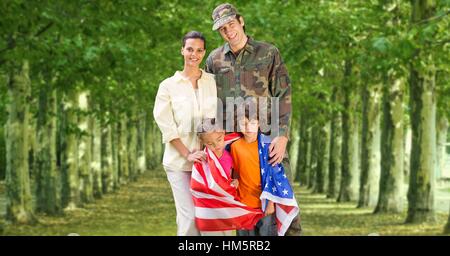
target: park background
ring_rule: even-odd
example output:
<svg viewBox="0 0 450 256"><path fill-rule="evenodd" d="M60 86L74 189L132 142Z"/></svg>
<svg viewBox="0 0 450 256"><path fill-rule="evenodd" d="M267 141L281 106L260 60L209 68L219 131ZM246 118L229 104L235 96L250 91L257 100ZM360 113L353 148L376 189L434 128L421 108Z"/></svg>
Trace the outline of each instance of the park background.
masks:
<svg viewBox="0 0 450 256"><path fill-rule="evenodd" d="M0 7L0 123L0 235L66 235L72 233L83 235L176 235L174 202L161 163L163 148L161 136L152 116L153 103L160 82L182 68L181 38L188 31L199 30L207 37L207 53L224 43L218 33L211 30L211 13L219 1L159 1L155 0L109 1L39 1L3 0ZM289 147L296 196L300 207L304 235L438 235L450 233L450 139L449 22L450 0L388 0L268 1L231 1L244 16L247 34L256 39L272 43L279 48L291 78L293 111Z"/></svg>

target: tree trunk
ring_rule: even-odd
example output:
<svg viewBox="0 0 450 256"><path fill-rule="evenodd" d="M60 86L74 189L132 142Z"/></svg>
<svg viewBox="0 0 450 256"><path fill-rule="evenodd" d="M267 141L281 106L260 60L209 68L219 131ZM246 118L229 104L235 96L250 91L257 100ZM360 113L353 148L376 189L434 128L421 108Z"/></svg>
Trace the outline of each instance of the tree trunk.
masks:
<svg viewBox="0 0 450 256"><path fill-rule="evenodd" d="M29 101L31 94L31 89L29 75L29 66L28 61L24 61L22 66L19 70L15 70L10 74L8 84L8 94L9 98L7 106L8 118L5 127L6 155L6 195L7 199L6 208L6 218L15 223L25 224L32 223L36 221L33 211L31 192L30 185L28 155L28 141Z"/></svg>
<svg viewBox="0 0 450 256"><path fill-rule="evenodd" d="M78 105L80 112L78 123L78 128L81 134L80 135L78 147L78 158L79 166L80 182L80 186L81 198L84 203L89 203L94 201L93 190L93 178L91 168L91 142L92 128L89 121L88 111L89 109L89 97L88 92L84 91L79 94L78 99Z"/></svg>
<svg viewBox="0 0 450 256"><path fill-rule="evenodd" d="M140 115L138 119L138 132L137 130L138 135L137 140L137 168L138 174L143 174L146 169L146 154L145 152L146 148L145 141L146 143L145 136L145 127L146 121L145 116L145 112L140 112Z"/></svg>
<svg viewBox="0 0 450 256"><path fill-rule="evenodd" d="M342 148L342 120L341 111L335 110L332 112L330 142L329 172L328 179L327 198L336 198L340 189L339 190L339 186L341 181L341 176L340 174L341 170ZM333 102L338 104L341 102L341 98L338 87L336 87L333 92Z"/></svg>
<svg viewBox="0 0 450 256"><path fill-rule="evenodd" d="M337 201L340 202L357 201L358 187L359 180L358 163L359 158L358 153L358 125L356 113L357 104L355 92L353 85L350 81L350 79L352 68L350 61L346 61L345 67L344 90L344 110L342 114L342 131L343 135L342 142L342 155L341 178L341 183L339 195Z"/></svg>
<svg viewBox="0 0 450 256"><path fill-rule="evenodd" d="M76 108L78 99L78 93L71 91L63 96L63 108L65 113L62 128L63 130L62 141L64 141L62 163L62 172L63 176L62 183L62 203L66 210L72 210L81 206L81 201L80 197L79 184L78 155L78 136L76 131L74 128L78 121L76 112Z"/></svg>
<svg viewBox="0 0 450 256"><path fill-rule="evenodd" d="M446 160L446 146L447 136L449 125L449 121L447 117L443 114L440 114L438 119L437 128L437 179L441 178L443 173L446 171L444 171Z"/></svg>
<svg viewBox="0 0 450 256"><path fill-rule="evenodd" d="M120 123L116 122L112 124L111 124L112 142L113 142L112 146L113 158L113 172L114 190L118 190L120 187L120 156L119 158L120 151L120 147L119 142L120 134L119 129Z"/></svg>
<svg viewBox="0 0 450 256"><path fill-rule="evenodd" d="M309 183L307 188L312 190L315 191L316 179L317 172L318 152L318 144L319 133L317 128L315 124L312 128L310 139L310 149L309 174L308 172L309 178L308 177Z"/></svg>
<svg viewBox="0 0 450 256"><path fill-rule="evenodd" d="M404 184L407 186L409 180L410 166L410 161L412 142L412 133L411 128L409 124L406 124L404 137L404 156L403 165L404 171L403 169L404 176L403 181L404 179Z"/></svg>
<svg viewBox="0 0 450 256"><path fill-rule="evenodd" d="M312 152L312 131L311 127L308 127L307 130L307 136L308 140L307 142L305 155L306 159L305 168L306 184L305 184L309 189L312 185L310 184L314 181L310 179L310 178L312 170L311 166Z"/></svg>
<svg viewBox="0 0 450 256"><path fill-rule="evenodd" d="M119 136L118 153L119 159L118 157L119 171L119 184L124 184L128 183L129 177L128 151L127 148L128 145L127 140L128 136L126 135L128 134L127 129L127 118L124 114L120 120L119 126L118 128Z"/></svg>
<svg viewBox="0 0 450 256"><path fill-rule="evenodd" d="M91 165L90 165L93 178L93 194L95 198L101 198L103 193L102 173L101 158L101 124L99 119L95 117L90 118L92 125L92 131L93 133L91 137L92 139L91 145L92 147L92 154Z"/></svg>
<svg viewBox="0 0 450 256"><path fill-rule="evenodd" d="M362 141L361 164L360 186L358 206L356 207L375 207L377 203L378 199L380 171L380 107L381 86L378 85L363 88L363 103L362 126Z"/></svg>
<svg viewBox="0 0 450 256"><path fill-rule="evenodd" d="M112 125L110 122L110 113L106 111L105 115L105 119L102 123L101 138L101 146L102 180L102 185L103 193L111 193L114 189L114 163L113 159L114 157L112 148L113 144L112 137Z"/></svg>
<svg viewBox="0 0 450 256"><path fill-rule="evenodd" d="M315 180L314 193L325 193L325 180L328 170L327 141L329 141L329 133L328 126L324 124L318 131L318 137L315 143L317 144L317 162L315 176Z"/></svg>
<svg viewBox="0 0 450 256"><path fill-rule="evenodd" d="M136 181L137 179L137 136L138 138L137 129L137 124L138 124L135 107L134 109L133 107L131 116L129 120L128 121L128 152L127 150L128 155L129 173L129 177L131 181Z"/></svg>
<svg viewBox="0 0 450 256"><path fill-rule="evenodd" d="M41 88L39 98L39 108L37 126L37 143L35 163L36 169L36 197L36 207L37 211L53 215L61 213L61 198L59 192L59 182L60 178L57 171L56 142L57 127L56 126L57 107L56 90L52 89L51 85ZM50 83L50 81L45 82Z"/></svg>
<svg viewBox="0 0 450 256"><path fill-rule="evenodd" d="M146 144L147 148L146 153L147 157L146 158L148 169L153 169L160 165L162 161L162 149L163 145L160 131L153 119L152 115L147 114L147 118L146 129L147 130L146 135Z"/></svg>
<svg viewBox="0 0 450 256"><path fill-rule="evenodd" d="M145 126L145 146L146 164L146 168L147 170L151 170L155 168L159 163L157 163L155 153L155 149L153 141L156 140L156 134L154 134L153 129L154 124L150 114L147 111L146 114L145 119L146 117Z"/></svg>
<svg viewBox="0 0 450 256"><path fill-rule="evenodd" d="M435 220L434 205L435 174L436 158L436 107L435 84L435 70L433 58L426 47L428 45L424 45L423 52L417 50L416 55L417 61L412 61L410 69L410 100L412 136L412 146L410 170L410 178L408 194L408 213L406 223L419 223L431 220ZM412 24L424 21L435 15L435 1L429 0L412 0Z"/></svg>
<svg viewBox="0 0 450 256"><path fill-rule="evenodd" d="M156 160L159 166L162 162L164 150L164 145L162 142L162 135L158 127L155 122L154 129L154 133L156 138L153 143L157 146L155 146L156 152Z"/></svg>
<svg viewBox="0 0 450 256"><path fill-rule="evenodd" d="M37 133L37 118L29 118L28 123L28 151L27 149L28 154L29 172L31 181L35 180L34 179L37 175L37 165L36 167L37 162L36 161L38 144ZM32 99L28 104L29 109L33 109L34 108L39 109L39 105L38 107L39 101L34 107L34 102ZM29 114L33 116L34 113Z"/></svg>
<svg viewBox="0 0 450 256"><path fill-rule="evenodd" d="M450 234L450 209L449 211L449 215L447 223L444 229L444 234Z"/></svg>
<svg viewBox="0 0 450 256"><path fill-rule="evenodd" d="M379 189L379 199L374 213L385 213L387 212L398 213L402 212L404 206L403 199L404 194L403 183L403 163L404 145L403 140L404 126L403 115L404 117L403 102L403 98L405 83L404 79L400 78L396 79L390 77L385 80L383 91L383 124L381 136L382 145L381 146L381 169Z"/></svg>
<svg viewBox="0 0 450 256"><path fill-rule="evenodd" d="M288 145L290 160L292 174L295 178L297 175L297 173L299 169L298 164L300 137L298 124L298 120L293 119L291 125L292 129L291 127L290 133L291 131L290 138L291 138Z"/></svg>
<svg viewBox="0 0 450 256"><path fill-rule="evenodd" d="M300 141L299 146L300 146L298 154L299 154L298 159L298 166L295 180L299 182L301 186L306 185L308 180L307 176L307 152L309 140L308 133L307 124L307 120L306 118L303 114L300 118Z"/></svg>
<svg viewBox="0 0 450 256"><path fill-rule="evenodd" d="M323 159L321 164L323 169L323 181L324 179L323 189L321 193L327 193L328 188L329 176L329 171L330 151L330 145L331 139L330 141L331 135L331 121L328 120L325 125L324 128L325 135L323 139L324 139L324 149L323 153L322 158Z"/></svg>

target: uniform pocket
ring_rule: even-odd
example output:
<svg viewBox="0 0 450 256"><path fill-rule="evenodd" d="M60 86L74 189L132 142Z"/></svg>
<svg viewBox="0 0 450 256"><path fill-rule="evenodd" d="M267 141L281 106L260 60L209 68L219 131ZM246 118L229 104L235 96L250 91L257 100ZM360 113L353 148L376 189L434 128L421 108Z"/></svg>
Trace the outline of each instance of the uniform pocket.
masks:
<svg viewBox="0 0 450 256"><path fill-rule="evenodd" d="M225 98L230 96L230 92L232 77L231 67L221 67L215 75L217 91L217 97L221 99L224 102Z"/></svg>

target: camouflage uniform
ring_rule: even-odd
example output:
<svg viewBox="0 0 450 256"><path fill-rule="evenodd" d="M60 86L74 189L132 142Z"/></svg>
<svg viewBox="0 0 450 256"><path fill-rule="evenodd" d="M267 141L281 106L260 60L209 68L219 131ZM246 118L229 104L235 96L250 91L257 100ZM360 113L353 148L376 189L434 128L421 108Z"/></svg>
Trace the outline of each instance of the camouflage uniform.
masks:
<svg viewBox="0 0 450 256"><path fill-rule="evenodd" d="M215 74L217 87L217 94L223 103L223 113L226 114L226 106L225 102L227 97L241 97L245 98L249 96L258 97L277 97L279 100L279 135L289 137L289 123L291 111L291 92L290 81L287 70L276 47L270 44L253 40L250 36L247 43L237 56L234 55L228 43L210 53L206 61L206 71Z"/></svg>
<svg viewBox="0 0 450 256"><path fill-rule="evenodd" d="M226 122L226 118L235 115L227 115L226 110L226 97L277 97L279 100L279 133L275 134L270 134L272 137L281 135L289 138L289 124L291 112L291 90L290 81L286 67L282 60L279 50L274 46L268 43L257 41L248 36L248 40L243 49L235 55L227 43L211 52L206 61L205 71L215 75L217 88L217 96L223 103L224 122ZM220 10L223 5L216 8L213 13L213 18L215 21L214 30L236 17L232 14L237 13L237 10L229 9L231 5L225 3L225 7ZM299 235L301 232L298 216L292 223L285 235ZM292 177L288 155L287 149L282 163L289 179L292 185Z"/></svg>

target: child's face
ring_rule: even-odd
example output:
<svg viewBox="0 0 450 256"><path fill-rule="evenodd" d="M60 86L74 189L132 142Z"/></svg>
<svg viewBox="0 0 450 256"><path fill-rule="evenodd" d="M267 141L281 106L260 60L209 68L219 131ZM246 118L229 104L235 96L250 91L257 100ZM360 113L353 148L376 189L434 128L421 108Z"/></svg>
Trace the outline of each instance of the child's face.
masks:
<svg viewBox="0 0 450 256"><path fill-rule="evenodd" d="M221 155L224 149L225 145L224 138L225 134L224 130L220 132L211 132L203 134L202 133L201 139L202 143L209 149L213 151L216 155Z"/></svg>
<svg viewBox="0 0 450 256"><path fill-rule="evenodd" d="M259 128L259 121L255 119L249 119L245 117L244 118L240 120L238 124L241 132L246 136L251 136L257 133Z"/></svg>

